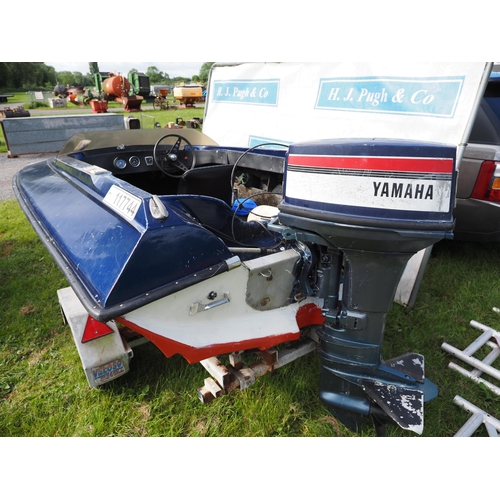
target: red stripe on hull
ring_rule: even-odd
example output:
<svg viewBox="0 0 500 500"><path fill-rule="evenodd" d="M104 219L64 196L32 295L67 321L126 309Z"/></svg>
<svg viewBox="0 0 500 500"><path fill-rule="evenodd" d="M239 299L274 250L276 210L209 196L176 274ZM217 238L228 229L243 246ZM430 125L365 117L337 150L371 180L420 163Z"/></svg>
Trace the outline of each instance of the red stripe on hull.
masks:
<svg viewBox="0 0 500 500"><path fill-rule="evenodd" d="M176 354L183 356L189 363L193 364L208 358L225 354L252 349L264 350L286 342L298 340L300 337L300 331L292 333L288 333L238 342L211 345L199 348L193 347L159 335L141 327L123 318L117 318L116 321L144 336L160 349L165 356L169 358ZM315 304L307 304L299 309L296 316L299 328L315 324L320 324L324 322L324 318L321 314L321 310Z"/></svg>
<svg viewBox="0 0 500 500"><path fill-rule="evenodd" d="M332 156L320 156L290 155L287 163L292 166L339 169L348 169L390 171L415 172L422 173L446 173L448 174L453 172L453 159L447 158L411 158L389 157L354 157Z"/></svg>

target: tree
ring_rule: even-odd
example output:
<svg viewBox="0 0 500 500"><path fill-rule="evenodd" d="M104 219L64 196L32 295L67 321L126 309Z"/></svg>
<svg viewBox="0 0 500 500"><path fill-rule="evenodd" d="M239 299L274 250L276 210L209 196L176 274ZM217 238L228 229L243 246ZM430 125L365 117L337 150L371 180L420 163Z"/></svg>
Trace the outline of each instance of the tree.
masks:
<svg viewBox="0 0 500 500"><path fill-rule="evenodd" d="M80 72L73 72L73 85L84 85L84 78L82 73Z"/></svg>
<svg viewBox="0 0 500 500"><path fill-rule="evenodd" d="M4 62L0 62L0 88L4 88L8 86L9 71L8 64L9 63Z"/></svg>
<svg viewBox="0 0 500 500"><path fill-rule="evenodd" d="M174 77L171 81L174 86L180 85L184 85L187 84L185 83L190 81L190 79L186 77L178 76L179 77Z"/></svg>
<svg viewBox="0 0 500 500"><path fill-rule="evenodd" d="M30 79L30 74L28 66L30 63L23 63L7 63L9 68L9 82L11 87L18 88L22 88L31 84Z"/></svg>
<svg viewBox="0 0 500 500"><path fill-rule="evenodd" d="M89 71L91 75L93 75L99 73L99 67L97 62L89 62Z"/></svg>
<svg viewBox="0 0 500 500"><path fill-rule="evenodd" d="M199 73L199 80L204 83L207 83L208 81L210 70L214 62L205 62L202 66Z"/></svg>
<svg viewBox="0 0 500 500"><path fill-rule="evenodd" d="M56 73L55 68L51 66L48 66L42 65L45 66L44 77L45 77L44 82L44 86L47 87L52 87L56 85L57 81L57 77Z"/></svg>
<svg viewBox="0 0 500 500"><path fill-rule="evenodd" d="M88 72L85 76L84 74L82 85L87 86L85 87L94 86L95 84L94 75L89 73Z"/></svg>
<svg viewBox="0 0 500 500"><path fill-rule="evenodd" d="M149 78L151 84L159 84L163 83L168 80L169 80L169 75L161 71L155 66L151 66L147 68L146 74Z"/></svg>
<svg viewBox="0 0 500 500"><path fill-rule="evenodd" d="M28 62L26 63L10 63L10 74L15 76L16 83L15 87L21 87L34 89L38 88L42 88L53 85L55 82L55 71L53 67L46 66L44 63L36 62Z"/></svg>
<svg viewBox="0 0 500 500"><path fill-rule="evenodd" d="M63 71L58 73L58 82L64 86L73 84L74 78L73 73L68 71Z"/></svg>
<svg viewBox="0 0 500 500"><path fill-rule="evenodd" d="M49 87L56 84L56 77L54 68L43 63L39 62L5 62L0 64L0 87L4 88L23 89L31 89Z"/></svg>

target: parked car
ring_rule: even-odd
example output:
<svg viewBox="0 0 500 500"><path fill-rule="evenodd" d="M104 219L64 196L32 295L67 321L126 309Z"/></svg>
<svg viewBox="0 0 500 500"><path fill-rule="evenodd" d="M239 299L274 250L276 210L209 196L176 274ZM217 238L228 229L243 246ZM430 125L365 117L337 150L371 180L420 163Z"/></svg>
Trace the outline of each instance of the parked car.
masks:
<svg viewBox="0 0 500 500"><path fill-rule="evenodd" d="M494 71L491 75L476 118L460 167L457 188L457 203L454 212L456 223L454 234L456 240L488 242L500 242L500 71Z"/></svg>

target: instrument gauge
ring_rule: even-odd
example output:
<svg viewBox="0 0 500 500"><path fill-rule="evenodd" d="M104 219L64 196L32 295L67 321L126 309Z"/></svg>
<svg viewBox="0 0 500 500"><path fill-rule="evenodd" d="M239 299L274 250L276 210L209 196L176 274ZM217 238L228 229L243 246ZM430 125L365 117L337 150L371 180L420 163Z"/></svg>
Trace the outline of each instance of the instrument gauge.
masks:
<svg viewBox="0 0 500 500"><path fill-rule="evenodd" d="M121 170L122 169L123 169L127 166L127 162L125 158L121 157L116 157L113 162L114 167Z"/></svg>
<svg viewBox="0 0 500 500"><path fill-rule="evenodd" d="M134 168L136 168L140 166L141 160L136 156L131 156L129 159L129 164Z"/></svg>

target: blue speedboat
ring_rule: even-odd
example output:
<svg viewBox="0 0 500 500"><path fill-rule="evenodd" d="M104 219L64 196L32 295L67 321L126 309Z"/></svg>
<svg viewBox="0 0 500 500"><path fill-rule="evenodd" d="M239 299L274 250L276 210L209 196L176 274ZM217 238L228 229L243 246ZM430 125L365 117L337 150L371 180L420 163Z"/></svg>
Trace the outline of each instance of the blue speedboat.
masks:
<svg viewBox="0 0 500 500"><path fill-rule="evenodd" d="M380 423L392 422L419 433L423 427L423 402L437 394L435 386L424 378L423 358L415 353L384 361L381 357L385 317L391 306L399 279L410 256L452 233L455 177L455 148L446 145L370 139L337 140L247 148L223 147L195 129L168 131L157 129L83 133L73 136L54 159L25 167L14 179L15 194L32 225L67 279L74 293L91 320L89 330L74 340L89 349L111 330L94 326L115 321L155 343L167 357L180 353L191 363L204 362L222 354L236 355L249 349L265 353L268 372L281 364L274 347L302 345L305 338L317 349L322 361L320 398L347 427L359 430L363 419L370 416ZM244 377L232 370L228 383L218 380L222 394L235 384L244 389ZM114 369L100 365L93 372L108 375ZM118 365L117 376L124 372Z"/></svg>

